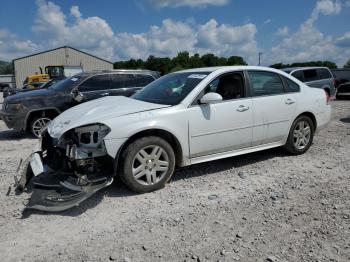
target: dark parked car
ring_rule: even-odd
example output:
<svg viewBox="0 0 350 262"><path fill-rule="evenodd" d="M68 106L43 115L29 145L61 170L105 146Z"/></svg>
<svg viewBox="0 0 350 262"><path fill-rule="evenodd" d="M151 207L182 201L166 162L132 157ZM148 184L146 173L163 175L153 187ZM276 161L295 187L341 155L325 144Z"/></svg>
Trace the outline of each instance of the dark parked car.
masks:
<svg viewBox="0 0 350 262"><path fill-rule="evenodd" d="M27 88L27 86L23 86L22 88L9 88L4 90L3 93L3 98L5 98L11 95L21 92L26 92L35 90L40 89L45 89L58 82L59 81L61 81L58 79L53 79L49 81L44 83L40 82L34 83L31 84L36 88L34 89Z"/></svg>
<svg viewBox="0 0 350 262"><path fill-rule="evenodd" d="M9 84L4 83L0 83L0 92L4 92L3 91L8 89L9 88L10 88Z"/></svg>
<svg viewBox="0 0 350 262"><path fill-rule="evenodd" d="M69 78L62 80L46 89L33 90L28 92L21 92L5 98L2 109L0 112L1 117L5 122L8 127L17 130L24 130L29 131L38 137L42 129L50 121L63 111L76 105L83 102L107 96L131 96L143 87L158 78L159 73L145 70L113 70L111 71L102 71L86 73L81 73Z"/></svg>
<svg viewBox="0 0 350 262"><path fill-rule="evenodd" d="M327 93L331 96L335 95L335 80L333 75L331 71L326 67L300 67L298 68L289 68L281 69L284 71L289 74L290 74L302 82L311 87L320 88L324 89Z"/></svg>
<svg viewBox="0 0 350 262"><path fill-rule="evenodd" d="M337 86L336 97L337 99L346 98L350 98L350 69L334 69L332 71L336 79L336 88Z"/></svg>

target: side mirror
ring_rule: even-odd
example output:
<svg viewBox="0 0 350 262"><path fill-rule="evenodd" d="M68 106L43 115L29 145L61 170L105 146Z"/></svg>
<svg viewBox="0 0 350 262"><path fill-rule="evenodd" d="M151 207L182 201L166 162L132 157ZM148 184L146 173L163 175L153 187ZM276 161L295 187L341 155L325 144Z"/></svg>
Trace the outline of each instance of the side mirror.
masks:
<svg viewBox="0 0 350 262"><path fill-rule="evenodd" d="M83 93L79 92L79 90L77 89L73 89L75 90L72 90L71 94L74 100L80 103L81 102L85 99L85 97Z"/></svg>
<svg viewBox="0 0 350 262"><path fill-rule="evenodd" d="M200 103L203 104L209 104L219 102L223 100L222 96L220 94L212 92L210 92L206 94L200 99Z"/></svg>

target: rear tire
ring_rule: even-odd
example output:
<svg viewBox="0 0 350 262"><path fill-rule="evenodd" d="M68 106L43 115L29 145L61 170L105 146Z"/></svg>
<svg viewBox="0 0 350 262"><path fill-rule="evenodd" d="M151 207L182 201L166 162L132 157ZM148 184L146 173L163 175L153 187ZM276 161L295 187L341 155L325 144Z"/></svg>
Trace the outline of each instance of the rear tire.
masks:
<svg viewBox="0 0 350 262"><path fill-rule="evenodd" d="M295 155L303 154L304 153L308 150L312 143L315 129L313 122L308 116L302 115L297 118L293 123L290 130L287 140L286 144L284 145L284 149L289 153Z"/></svg>
<svg viewBox="0 0 350 262"><path fill-rule="evenodd" d="M152 136L140 138L128 145L122 155L122 160L120 174L121 179L128 188L137 193L142 193L151 192L163 188L174 172L175 164L175 156L174 151L168 142L159 137Z"/></svg>

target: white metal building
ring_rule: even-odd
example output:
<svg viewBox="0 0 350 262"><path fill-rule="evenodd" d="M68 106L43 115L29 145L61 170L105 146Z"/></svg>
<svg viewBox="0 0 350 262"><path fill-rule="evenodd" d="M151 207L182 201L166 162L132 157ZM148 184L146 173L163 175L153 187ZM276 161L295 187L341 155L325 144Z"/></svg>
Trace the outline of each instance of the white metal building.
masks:
<svg viewBox="0 0 350 262"><path fill-rule="evenodd" d="M19 88L21 88L25 79L28 75L40 74L42 69L44 71L45 67L51 65L76 66L82 67L83 71L104 70L108 70L113 69L113 63L95 56L71 47L67 46L63 46L58 48L38 53L23 57L18 58L13 60L15 74L16 86Z"/></svg>

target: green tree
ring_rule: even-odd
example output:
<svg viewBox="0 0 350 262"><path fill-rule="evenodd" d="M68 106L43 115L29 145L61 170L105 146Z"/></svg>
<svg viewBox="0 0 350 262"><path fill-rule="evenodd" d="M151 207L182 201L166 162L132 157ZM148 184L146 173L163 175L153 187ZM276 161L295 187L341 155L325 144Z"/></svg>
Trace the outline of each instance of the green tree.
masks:
<svg viewBox="0 0 350 262"><path fill-rule="evenodd" d="M344 68L350 68L350 59L345 63Z"/></svg>
<svg viewBox="0 0 350 262"><path fill-rule="evenodd" d="M247 65L247 64L242 57L238 56L232 56L228 58L227 61L227 65Z"/></svg>
<svg viewBox="0 0 350 262"><path fill-rule="evenodd" d="M334 62L330 61L309 61L307 62L300 62L296 63L288 64L279 63L271 65L270 67L278 69L280 69L292 67L312 67L316 66L327 67L331 69L336 69L337 67L337 66Z"/></svg>
<svg viewBox="0 0 350 262"><path fill-rule="evenodd" d="M13 66L11 62L1 61L0 62L0 74L14 74Z"/></svg>

